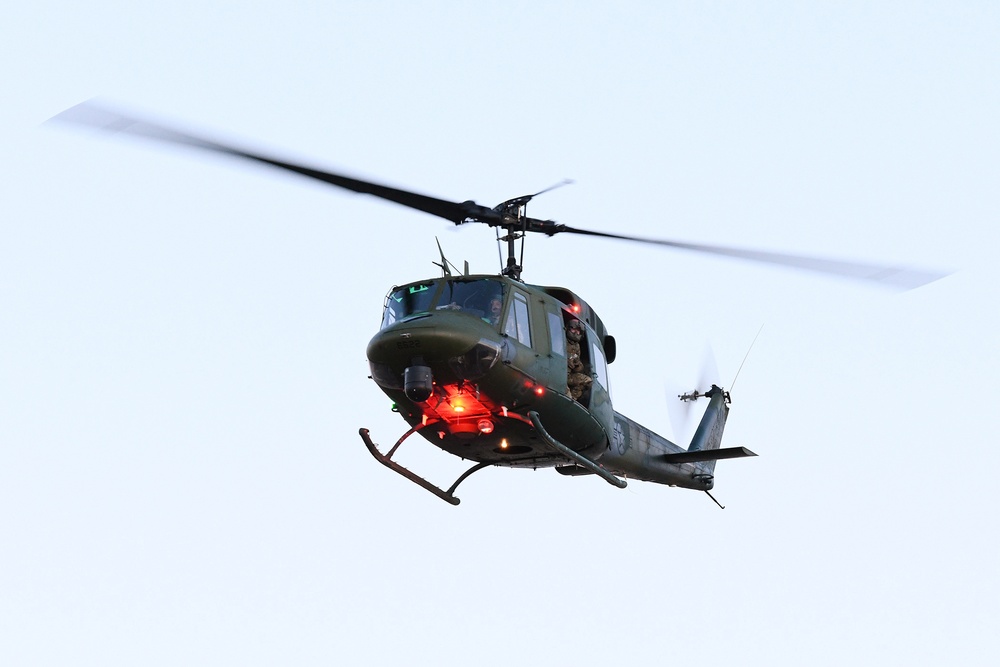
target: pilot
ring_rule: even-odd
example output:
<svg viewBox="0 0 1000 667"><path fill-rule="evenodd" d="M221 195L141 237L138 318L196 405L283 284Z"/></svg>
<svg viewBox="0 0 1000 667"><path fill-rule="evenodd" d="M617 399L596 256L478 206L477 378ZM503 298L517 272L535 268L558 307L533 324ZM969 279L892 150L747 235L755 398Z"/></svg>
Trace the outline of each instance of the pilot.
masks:
<svg viewBox="0 0 1000 667"><path fill-rule="evenodd" d="M571 320L568 325L567 332L567 362L568 370L567 381L570 394L574 400L580 400L590 387L593 381L592 377L584 372L585 368L581 355L581 343L583 336L582 324L577 320Z"/></svg>
<svg viewBox="0 0 1000 667"><path fill-rule="evenodd" d="M498 298L493 298L490 303L489 309L487 313L489 323L494 326L499 326L502 308L502 301Z"/></svg>

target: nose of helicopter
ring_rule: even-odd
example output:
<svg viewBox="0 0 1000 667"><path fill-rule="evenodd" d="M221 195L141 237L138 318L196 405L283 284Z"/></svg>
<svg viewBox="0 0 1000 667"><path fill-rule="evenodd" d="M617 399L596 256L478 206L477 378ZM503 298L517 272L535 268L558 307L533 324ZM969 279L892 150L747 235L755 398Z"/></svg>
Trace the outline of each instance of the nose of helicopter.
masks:
<svg viewBox="0 0 1000 667"><path fill-rule="evenodd" d="M503 338L490 324L468 314L438 311L411 316L379 331L371 340L367 348L367 356L371 367L373 379L381 386L387 388L403 388L404 373L408 377L415 374L406 370L415 367L427 367L435 381L474 380L483 375L499 361L505 348ZM419 399L421 391L410 398Z"/></svg>

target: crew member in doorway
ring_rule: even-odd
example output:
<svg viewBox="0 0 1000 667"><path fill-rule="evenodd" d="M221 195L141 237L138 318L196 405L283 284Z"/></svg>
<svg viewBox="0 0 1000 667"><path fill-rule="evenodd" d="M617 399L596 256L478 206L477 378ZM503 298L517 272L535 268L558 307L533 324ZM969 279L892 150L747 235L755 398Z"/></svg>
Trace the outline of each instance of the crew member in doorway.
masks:
<svg viewBox="0 0 1000 667"><path fill-rule="evenodd" d="M581 357L581 342L583 338L582 326L578 320L571 320L568 325L567 338L568 388L573 399L579 401L589 389L593 381L592 377L584 372L585 366Z"/></svg>

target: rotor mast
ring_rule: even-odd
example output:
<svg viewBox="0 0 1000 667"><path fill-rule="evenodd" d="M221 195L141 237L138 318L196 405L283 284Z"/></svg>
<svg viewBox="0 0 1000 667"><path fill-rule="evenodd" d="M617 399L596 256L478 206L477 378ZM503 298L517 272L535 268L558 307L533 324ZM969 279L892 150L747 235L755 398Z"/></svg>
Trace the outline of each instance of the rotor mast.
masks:
<svg viewBox="0 0 1000 667"><path fill-rule="evenodd" d="M527 204L535 197L574 182L570 178L564 180L533 194L522 196L508 200L494 207L493 211L499 215L499 221L489 224L504 228L507 232L503 237L499 237L497 241L505 241L507 245L507 262L501 273L505 276L520 281L524 252L524 240L528 231L541 231L549 235L555 233L558 229L553 221L547 221L535 220L527 217L526 210ZM515 259L515 242L521 239L521 259Z"/></svg>
<svg viewBox="0 0 1000 667"><path fill-rule="evenodd" d="M522 239L522 258L523 256L523 232L516 232L512 226L507 228L507 234L499 239L502 241L506 241L508 253L507 261L506 265L501 272L501 274L514 280L520 281L522 267L515 257L515 249L514 244L517 239Z"/></svg>
<svg viewBox="0 0 1000 667"><path fill-rule="evenodd" d="M524 247L524 239L526 228L526 205L534 195L527 195L506 201L493 208L501 217L501 222L497 225L505 229L506 234L497 240L506 242L507 254L506 266L502 269L501 274L514 280L520 281L521 277ZM521 240L521 254L520 261L516 256L515 242L519 239Z"/></svg>

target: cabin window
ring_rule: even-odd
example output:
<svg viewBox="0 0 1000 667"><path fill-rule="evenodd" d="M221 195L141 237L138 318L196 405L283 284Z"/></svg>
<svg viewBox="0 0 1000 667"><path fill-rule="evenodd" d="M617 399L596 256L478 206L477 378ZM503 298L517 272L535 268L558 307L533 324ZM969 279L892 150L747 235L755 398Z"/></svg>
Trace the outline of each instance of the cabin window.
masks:
<svg viewBox="0 0 1000 667"><path fill-rule="evenodd" d="M591 345L591 362L596 381L610 393L607 368L606 362L603 350L598 343L592 341ZM591 335L591 340L593 340L596 336Z"/></svg>
<svg viewBox="0 0 1000 667"><path fill-rule="evenodd" d="M457 279L447 281L444 285L436 310L451 310L471 314L495 326L499 326L503 300L503 285L499 280L485 279L463 280Z"/></svg>
<svg viewBox="0 0 1000 667"><path fill-rule="evenodd" d="M526 298L521 292L515 292L511 307L508 314L504 330L505 334L516 339L521 343L527 346L531 347L531 338L528 303Z"/></svg>
<svg viewBox="0 0 1000 667"><path fill-rule="evenodd" d="M413 314L428 311L435 292L435 282L407 286L393 291L387 299L381 328L385 328L406 317Z"/></svg>
<svg viewBox="0 0 1000 667"><path fill-rule="evenodd" d="M560 314L553 312L548 312L547 317L550 335L551 351L553 355L562 356L566 356L565 341L565 334L563 328L563 322Z"/></svg>

